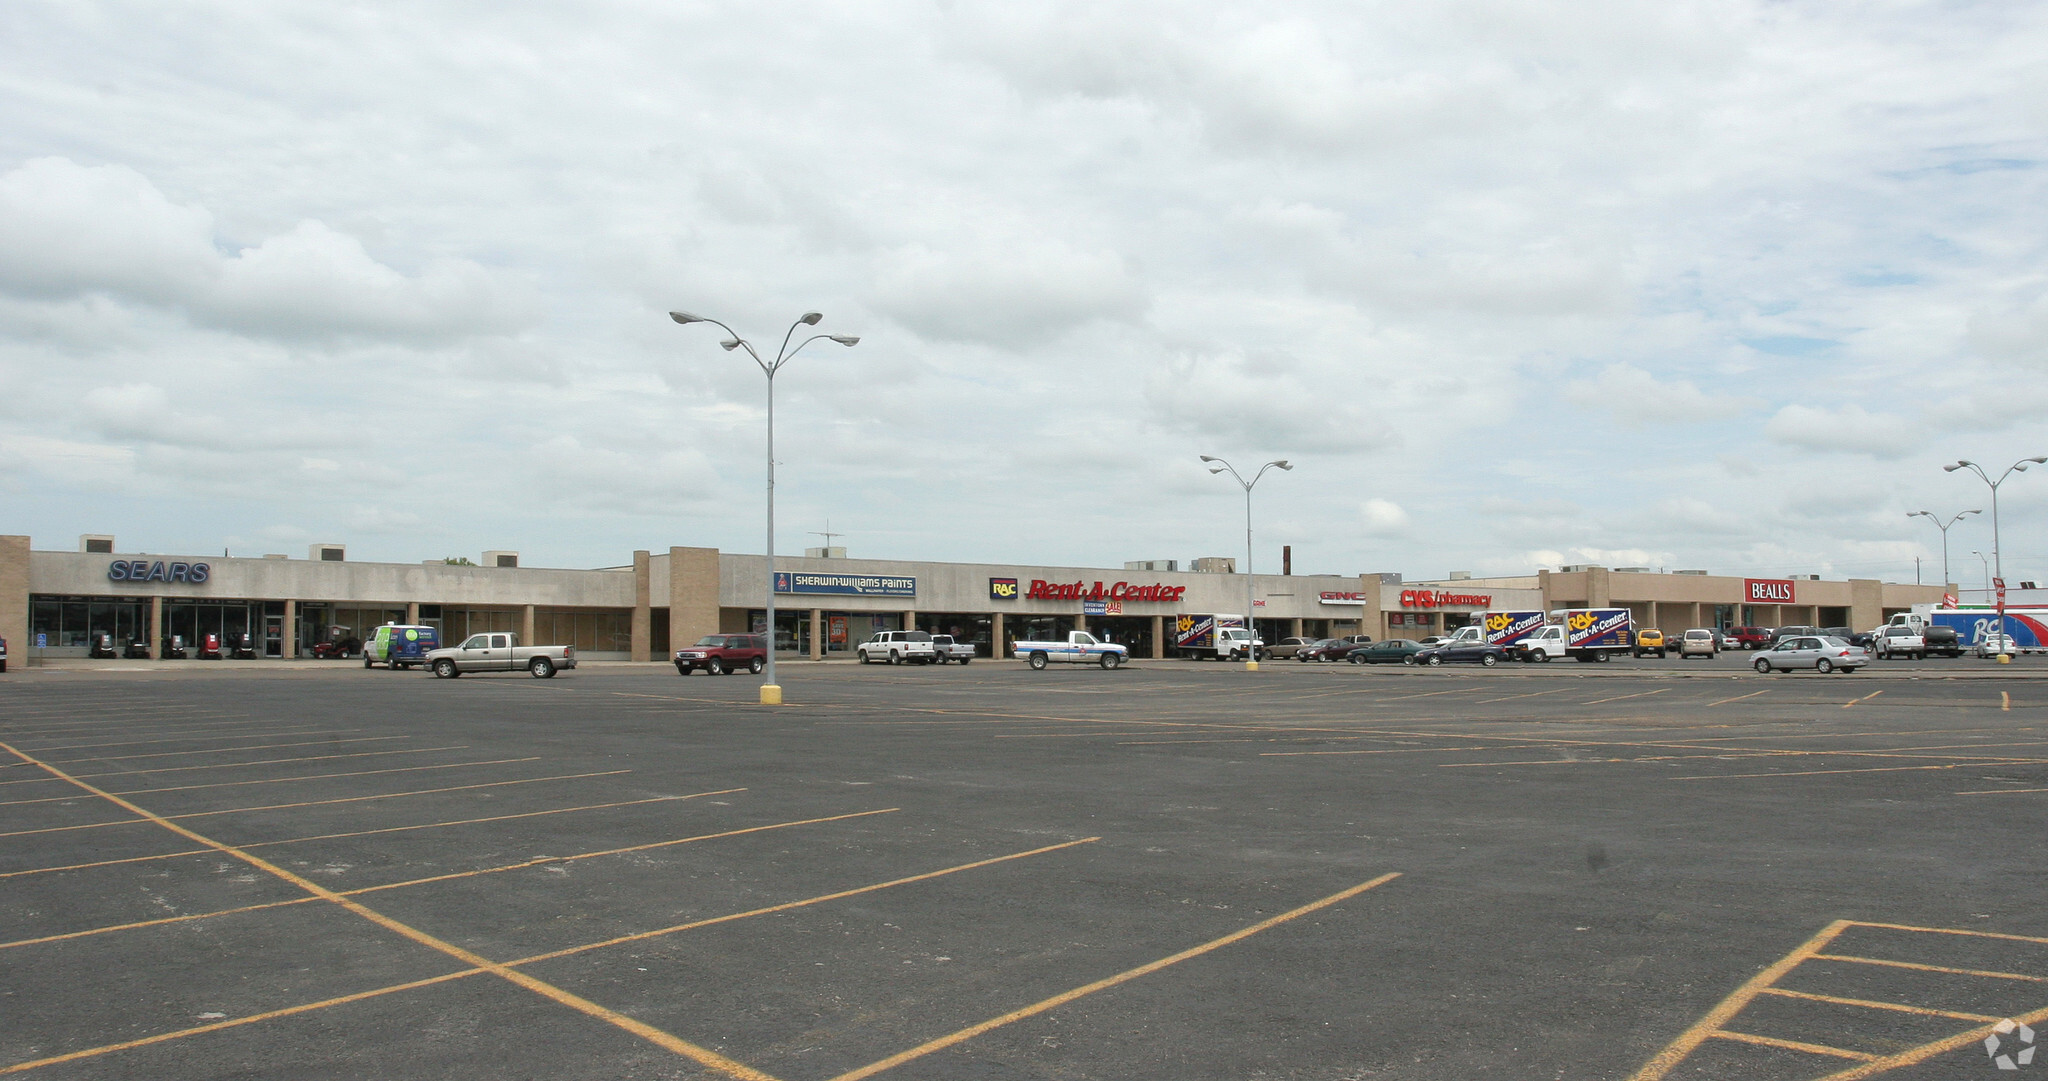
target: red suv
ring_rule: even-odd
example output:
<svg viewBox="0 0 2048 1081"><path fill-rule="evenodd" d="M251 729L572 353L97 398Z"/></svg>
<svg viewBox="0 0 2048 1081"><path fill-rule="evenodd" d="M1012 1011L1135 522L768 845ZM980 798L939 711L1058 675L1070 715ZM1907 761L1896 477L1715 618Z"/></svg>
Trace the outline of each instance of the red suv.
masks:
<svg viewBox="0 0 2048 1081"><path fill-rule="evenodd" d="M1737 647L1746 650L1754 650L1768 648L1772 643L1774 636L1772 629L1757 627L1730 627L1726 633L1733 639Z"/></svg>
<svg viewBox="0 0 2048 1081"><path fill-rule="evenodd" d="M722 675L743 668L753 673L762 672L766 659L766 641L764 635L746 634L716 634L703 637L694 645L675 652L673 659L679 674L686 676L699 667L711 675Z"/></svg>

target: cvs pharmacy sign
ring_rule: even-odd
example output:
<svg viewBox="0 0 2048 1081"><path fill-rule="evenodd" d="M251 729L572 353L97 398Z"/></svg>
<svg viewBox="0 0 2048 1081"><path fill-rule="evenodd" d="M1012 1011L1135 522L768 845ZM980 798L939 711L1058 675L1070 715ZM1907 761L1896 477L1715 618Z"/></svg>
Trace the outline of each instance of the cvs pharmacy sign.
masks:
<svg viewBox="0 0 2048 1081"><path fill-rule="evenodd" d="M1795 583L1791 580L1773 580L1745 579L1745 599L1747 603L1790 604L1795 602Z"/></svg>

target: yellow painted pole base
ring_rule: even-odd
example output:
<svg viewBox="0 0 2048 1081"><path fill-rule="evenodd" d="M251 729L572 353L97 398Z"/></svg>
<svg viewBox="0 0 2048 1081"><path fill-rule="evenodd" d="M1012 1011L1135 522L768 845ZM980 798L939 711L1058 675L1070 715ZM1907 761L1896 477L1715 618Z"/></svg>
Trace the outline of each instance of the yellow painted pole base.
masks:
<svg viewBox="0 0 2048 1081"><path fill-rule="evenodd" d="M1997 663L2002 664L2007 664L2011 663L2011 659L2010 655L2004 653L1998 654Z"/></svg>
<svg viewBox="0 0 2048 1081"><path fill-rule="evenodd" d="M1248 660L1246 663L1246 671L1257 671L1259 666L1257 660Z"/></svg>
<svg viewBox="0 0 2048 1081"><path fill-rule="evenodd" d="M783 705L782 689L779 685L765 684L759 688L759 705Z"/></svg>

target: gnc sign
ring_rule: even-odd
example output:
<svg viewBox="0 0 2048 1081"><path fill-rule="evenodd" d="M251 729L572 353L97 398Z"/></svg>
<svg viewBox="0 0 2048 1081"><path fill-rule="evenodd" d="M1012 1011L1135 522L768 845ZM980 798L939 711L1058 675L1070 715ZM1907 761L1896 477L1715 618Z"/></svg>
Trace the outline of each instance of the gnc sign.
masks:
<svg viewBox="0 0 2048 1081"><path fill-rule="evenodd" d="M1745 579L1745 598L1747 603L1780 604L1791 604L1795 602L1795 583L1791 580L1771 580Z"/></svg>

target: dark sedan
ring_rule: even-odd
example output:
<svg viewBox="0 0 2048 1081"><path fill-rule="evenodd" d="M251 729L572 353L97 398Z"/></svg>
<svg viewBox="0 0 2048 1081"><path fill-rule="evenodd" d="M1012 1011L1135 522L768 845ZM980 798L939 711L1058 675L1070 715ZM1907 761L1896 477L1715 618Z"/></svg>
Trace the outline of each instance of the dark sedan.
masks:
<svg viewBox="0 0 2048 1081"><path fill-rule="evenodd" d="M1394 663L1414 664L1416 655L1425 648L1417 641L1402 639L1392 639L1374 643L1363 644L1352 650L1344 657L1347 662L1357 664Z"/></svg>
<svg viewBox="0 0 2048 1081"><path fill-rule="evenodd" d="M1350 638L1333 638L1323 640L1311 647L1307 647L1297 654L1297 659L1305 661L1343 661L1355 650L1366 644Z"/></svg>
<svg viewBox="0 0 2048 1081"><path fill-rule="evenodd" d="M1446 664L1471 663L1490 667L1510 659L1507 650L1498 645L1460 641L1456 643L1429 647L1416 654L1413 663L1434 666Z"/></svg>

